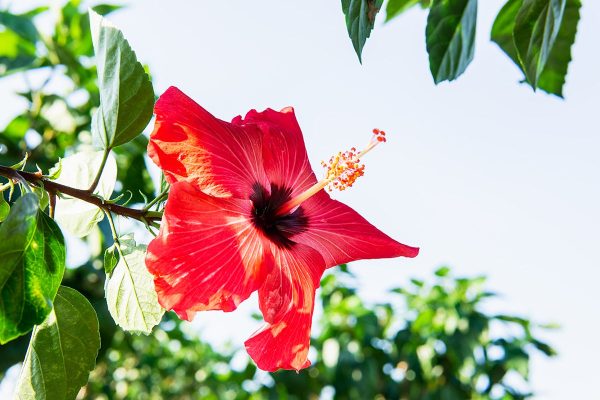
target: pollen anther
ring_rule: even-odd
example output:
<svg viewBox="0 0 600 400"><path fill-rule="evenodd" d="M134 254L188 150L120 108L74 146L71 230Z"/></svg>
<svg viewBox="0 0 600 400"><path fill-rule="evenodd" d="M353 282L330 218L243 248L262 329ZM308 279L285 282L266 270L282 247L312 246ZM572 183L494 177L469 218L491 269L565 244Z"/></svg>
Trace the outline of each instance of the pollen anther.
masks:
<svg viewBox="0 0 600 400"><path fill-rule="evenodd" d="M377 129L373 129L373 136L367 145L362 151L358 152L355 147L343 152L339 152L330 158L328 162L321 161L321 165L326 169L325 177L307 190L284 204L278 211L278 215L282 215L288 213L297 207L305 200L312 196L322 189L326 189L329 191L338 190L342 191L353 186L354 182L360 177L364 175L365 166L361 161L362 157L380 143L386 142L385 131Z"/></svg>

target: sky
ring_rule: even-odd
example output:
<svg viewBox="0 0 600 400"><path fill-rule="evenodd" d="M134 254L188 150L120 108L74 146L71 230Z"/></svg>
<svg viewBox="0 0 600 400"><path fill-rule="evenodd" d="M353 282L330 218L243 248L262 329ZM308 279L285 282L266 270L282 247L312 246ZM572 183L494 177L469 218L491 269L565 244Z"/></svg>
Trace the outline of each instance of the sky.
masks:
<svg viewBox="0 0 600 400"><path fill-rule="evenodd" d="M385 129L389 140L366 157L366 173L351 190L334 195L398 241L422 248L418 258L354 262L351 269L357 274L362 296L369 301L385 301L387 289L405 284L410 277L431 277L433 269L448 264L458 275L488 275L488 287L502 296L487 306L490 312L516 313L543 323L556 322L562 329L541 335L559 351L557 359L533 358L532 380L537 399L589 398L595 392L600 324L597 283L600 279L600 214L598 101L600 61L597 42L600 33L600 1L585 1L563 100L520 84L521 72L488 38L492 22L504 1L488 0L479 2L475 59L458 81L435 86L429 72L424 36L427 13L417 8L386 25L381 14L363 52L363 65L359 64L347 34L339 1L305 0L301 2L275 0L251 1L131 0L128 7L110 17L129 40L139 59L150 66L157 94L174 84L219 118L228 120L251 109L295 107L313 167L338 151L367 144L372 127ZM193 323L208 337L227 337L239 344L258 327L246 317L256 306L255 298L235 313L198 315ZM0 126L20 109L11 94L18 82L0 82ZM20 1L18 6L26 8L38 1Z"/></svg>

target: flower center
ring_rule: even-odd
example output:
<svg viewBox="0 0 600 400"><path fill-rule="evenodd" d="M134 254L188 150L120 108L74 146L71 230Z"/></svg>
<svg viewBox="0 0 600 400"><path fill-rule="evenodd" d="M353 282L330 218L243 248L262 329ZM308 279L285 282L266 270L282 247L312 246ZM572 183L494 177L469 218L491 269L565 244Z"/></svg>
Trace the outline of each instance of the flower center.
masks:
<svg viewBox="0 0 600 400"><path fill-rule="evenodd" d="M334 189L342 191L352 186L357 179L364 175L365 166L361 162L361 158L379 144L386 141L386 133L378 129L373 129L373 135L369 143L362 151L358 152L353 148L347 151L338 153L330 158L329 163L321 162L322 166L327 169L325 177L304 192L293 198L288 200L276 211L277 215L283 216L293 210L306 200L326 187L330 192Z"/></svg>
<svg viewBox="0 0 600 400"><path fill-rule="evenodd" d="M265 188L258 183L253 185L253 192L249 199L253 202L252 217L252 221L256 228L272 241L279 246L289 248L294 244L291 237L306 230L308 225L308 220L302 207L298 207L294 212L279 216L278 209L290 199L291 190L274 184L271 185L271 193L269 194Z"/></svg>

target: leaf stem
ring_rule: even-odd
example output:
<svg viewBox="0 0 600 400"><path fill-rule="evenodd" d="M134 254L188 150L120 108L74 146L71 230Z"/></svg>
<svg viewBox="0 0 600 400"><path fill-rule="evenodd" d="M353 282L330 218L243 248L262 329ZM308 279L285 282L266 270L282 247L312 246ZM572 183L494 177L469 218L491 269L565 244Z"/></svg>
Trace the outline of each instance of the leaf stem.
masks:
<svg viewBox="0 0 600 400"><path fill-rule="evenodd" d="M93 193L97 186L100 180L104 168L106 164L107 159L110 152L110 148L106 148L103 153L103 157L100 165L94 180L90 186L87 190L87 192L92 193Z"/></svg>
<svg viewBox="0 0 600 400"><path fill-rule="evenodd" d="M125 257L124 256L122 252L122 250L120 246L120 243L112 215L111 211L103 210L105 214L109 224L114 244L121 258Z"/></svg>
<svg viewBox="0 0 600 400"><path fill-rule="evenodd" d="M158 194L156 198L155 198L147 204L145 206L143 209L147 211L154 205L159 202L163 200L167 197L169 190L169 188L167 187L159 194Z"/></svg>
<svg viewBox="0 0 600 400"><path fill-rule="evenodd" d="M161 212L130 208L105 201L102 197L93 194L88 191L67 186L43 177L41 174L23 171L17 171L10 167L0 165L0 175L11 180L16 180L25 181L31 185L44 188L46 191L63 194L86 202L94 205L105 211L111 212L118 215L134 219L142 222L147 221L148 223L159 222L162 218Z"/></svg>

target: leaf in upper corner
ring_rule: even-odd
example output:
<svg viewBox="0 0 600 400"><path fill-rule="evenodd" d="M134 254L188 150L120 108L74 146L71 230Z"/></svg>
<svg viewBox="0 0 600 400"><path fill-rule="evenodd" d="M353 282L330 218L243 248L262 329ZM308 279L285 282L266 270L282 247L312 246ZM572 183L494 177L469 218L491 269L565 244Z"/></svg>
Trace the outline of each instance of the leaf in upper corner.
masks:
<svg viewBox="0 0 600 400"><path fill-rule="evenodd" d="M83 237L89 234L93 227L104 218L103 211L94 205L77 199L62 195L56 201L55 219L62 227L77 237ZM56 182L79 189L86 189L90 187L102 163L103 151L83 151L64 158L60 162L61 173ZM105 199L109 199L113 191L116 182L117 170L116 162L113 156L109 154L98 185L94 193Z"/></svg>
<svg viewBox="0 0 600 400"><path fill-rule="evenodd" d="M87 383L90 371L94 368L96 359L100 346L99 324L95 310L86 298L75 290L61 285L57 293L53 309L44 322L35 328L30 341L29 347L16 388L15 399L33 399L50 400L57 399L75 399L81 387Z"/></svg>
<svg viewBox="0 0 600 400"><path fill-rule="evenodd" d="M383 3L383 0L342 0L341 2L348 32L349 35L360 62L362 62L362 51L366 41L374 27L375 18Z"/></svg>
<svg viewBox="0 0 600 400"><path fill-rule="evenodd" d="M525 78L533 88L537 88L538 81L547 62L559 31L565 8L566 0L524 0L517 14L513 34L515 46L520 64L525 74Z"/></svg>
<svg viewBox="0 0 600 400"><path fill-rule="evenodd" d="M123 255L112 271L106 283L106 296L109 312L117 324L127 331L137 333L149 334L160 321L164 312L158 301L153 277L148 271L145 265L146 246L136 245L134 241L125 241L120 244Z"/></svg>
<svg viewBox="0 0 600 400"><path fill-rule="evenodd" d="M92 133L95 139L101 143L104 148L111 148L125 143L133 139L141 133L152 117L154 102L154 94L152 84L141 63L137 61L135 53L132 49L120 30L94 11L89 10L90 24L98 74L98 81L100 92L100 106L93 117L92 126Z"/></svg>
<svg viewBox="0 0 600 400"><path fill-rule="evenodd" d="M568 70L568 66L571 60L571 49L575 41L578 23L580 18L580 12L581 4L580 0L566 0L566 3L560 28L552 49L541 74L538 81L538 88L555 95L563 97L562 89L564 85Z"/></svg>
<svg viewBox="0 0 600 400"><path fill-rule="evenodd" d="M564 85L569 63L571 59L571 48L575 41L578 22L580 17L579 10L581 6L580 0L567 0L559 30L553 45L537 82L537 87L549 93L562 97L562 89ZM523 67L520 62L514 38L515 22L523 4L523 0L509 0L503 7L496 18L492 30L491 38L517 65L525 73Z"/></svg>
<svg viewBox="0 0 600 400"><path fill-rule="evenodd" d="M34 193L28 193L19 198L12 207L8 216L0 227L0 345L7 342L30 331L34 325L42 323L51 310L55 296L62 279L65 267L65 249L63 235L54 221L40 210L39 199Z"/></svg>
<svg viewBox="0 0 600 400"><path fill-rule="evenodd" d="M509 0L502 8L496 17L492 29L491 40L496 43L520 68L517 51L514 42L513 33L517 14L522 4L523 0Z"/></svg>
<svg viewBox="0 0 600 400"><path fill-rule="evenodd" d="M434 0L431 6L426 29L426 45L429 56L430 70L436 84L446 80L451 81L459 77L466 69L473 58L474 54L477 12L477 0Z"/></svg>

